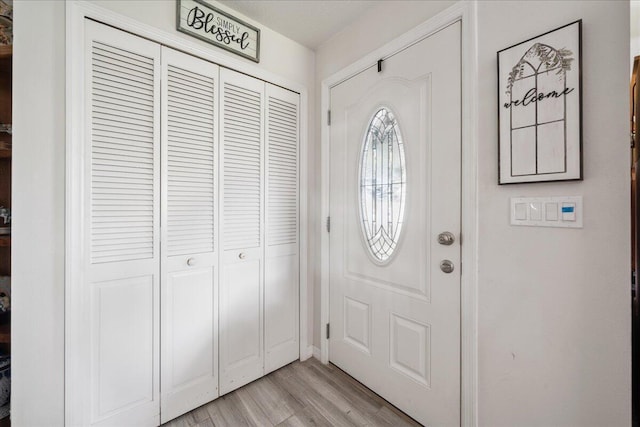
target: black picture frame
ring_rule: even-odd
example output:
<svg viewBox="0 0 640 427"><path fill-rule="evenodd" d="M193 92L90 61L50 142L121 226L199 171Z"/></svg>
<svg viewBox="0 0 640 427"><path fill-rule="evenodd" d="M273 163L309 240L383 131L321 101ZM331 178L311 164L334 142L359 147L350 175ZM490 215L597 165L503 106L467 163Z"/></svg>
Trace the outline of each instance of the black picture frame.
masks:
<svg viewBox="0 0 640 427"><path fill-rule="evenodd" d="M498 185L583 180L582 91L582 19L575 21L508 47L497 52L498 164Z"/></svg>

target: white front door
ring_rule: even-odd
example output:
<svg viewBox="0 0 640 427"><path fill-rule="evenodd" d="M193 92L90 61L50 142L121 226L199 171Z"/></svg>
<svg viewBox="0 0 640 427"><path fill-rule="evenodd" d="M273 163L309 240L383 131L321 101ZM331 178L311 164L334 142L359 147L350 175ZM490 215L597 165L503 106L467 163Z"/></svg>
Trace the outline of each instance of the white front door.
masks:
<svg viewBox="0 0 640 427"><path fill-rule="evenodd" d="M381 73L373 66L331 89L330 276L330 361L344 370L420 422L426 425L448 426L460 424L460 307L461 125L461 23L457 22L384 60ZM454 242L439 241L439 234L450 232Z"/></svg>

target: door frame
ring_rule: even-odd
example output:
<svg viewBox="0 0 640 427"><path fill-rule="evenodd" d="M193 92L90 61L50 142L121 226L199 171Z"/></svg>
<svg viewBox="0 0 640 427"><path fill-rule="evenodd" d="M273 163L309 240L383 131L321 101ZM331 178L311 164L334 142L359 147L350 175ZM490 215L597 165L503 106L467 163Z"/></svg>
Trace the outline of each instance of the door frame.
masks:
<svg viewBox="0 0 640 427"><path fill-rule="evenodd" d="M199 41L186 39L175 33L164 31L94 4L80 0L67 0L66 5L66 55L66 87L65 92L66 138L65 195L65 325L64 343L65 359L64 387L65 425L81 424L83 420L75 418L83 410L68 397L77 394L77 387L83 380L78 367L87 363L77 352L79 326L77 316L84 308L76 296L86 274L79 266L82 258L84 231L79 228L83 186L81 179L85 165L83 154L84 118L84 95L83 91L85 19L91 19L171 48L293 91L300 94L299 169L299 356L302 362L312 356L312 347L309 340L308 325L309 308L308 303L309 287L308 272L308 136L309 92L312 88L264 69L257 64L251 63L215 48L205 48Z"/></svg>
<svg viewBox="0 0 640 427"><path fill-rule="evenodd" d="M330 127L325 116L330 111L330 92L331 88L376 64L379 59L384 59L457 21L461 21L462 27L461 43L462 53L462 152L461 257L462 272L461 277L461 385L460 417L462 426L474 427L478 425L477 396L477 267L478 219L477 188L478 85L477 78L478 65L477 44L477 1L460 1L409 31L370 53L322 81L321 89L321 217L323 221L329 217L330 149ZM329 363L329 341L324 331L329 321L330 288L329 283L329 234L324 226L321 236L321 281L320 322L321 332L319 356L322 363Z"/></svg>

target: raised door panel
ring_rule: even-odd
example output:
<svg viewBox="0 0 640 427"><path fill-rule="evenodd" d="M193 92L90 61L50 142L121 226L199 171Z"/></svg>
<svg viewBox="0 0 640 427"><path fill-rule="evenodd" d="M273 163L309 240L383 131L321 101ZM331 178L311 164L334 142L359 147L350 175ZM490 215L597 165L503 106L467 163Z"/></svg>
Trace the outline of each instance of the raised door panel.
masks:
<svg viewBox="0 0 640 427"><path fill-rule="evenodd" d="M298 254L290 254L271 257L265 260L265 318L264 322L265 358L265 374L273 371L299 358L299 345L298 341L299 331L298 294L299 285L298 264Z"/></svg>
<svg viewBox="0 0 640 427"><path fill-rule="evenodd" d="M162 397L161 422L166 422L213 399L218 396L217 275L217 200L218 66L163 46L162 53L162 93L163 97L162 114L162 181L164 197L162 203L163 256L162 263L162 358Z"/></svg>
<svg viewBox="0 0 640 427"><path fill-rule="evenodd" d="M220 69L221 88L220 109L222 180L220 197L222 201L221 230L220 335L220 393L224 394L260 377L264 371L263 330L263 266L264 150L264 82L226 69Z"/></svg>
<svg viewBox="0 0 640 427"><path fill-rule="evenodd" d="M154 349L153 334L148 333L154 329L153 306L153 276L112 280L92 284L92 315L91 327L93 337L92 360L99 362L93 364L92 376L94 383L94 391L92 395L92 420L99 421L105 420L108 425L110 417L117 417L131 408L146 404L153 401L154 397L153 381L155 376L154 369Z"/></svg>
<svg viewBox="0 0 640 427"><path fill-rule="evenodd" d="M299 358L299 306L298 302L299 282L299 193L298 189L299 175L299 94L268 84L266 90L266 111L265 196L266 212L265 235L266 244L265 251L265 372L271 372Z"/></svg>
<svg viewBox="0 0 640 427"><path fill-rule="evenodd" d="M260 260L256 259L245 262L230 263L225 266L221 281L224 285L222 286L221 301L224 301L224 307L221 307L221 344L220 348L221 374L220 388L222 395L263 376L262 301L261 281L259 279L262 266Z"/></svg>
<svg viewBox="0 0 640 427"><path fill-rule="evenodd" d="M74 316L81 321L74 325L73 353L84 361L74 377L76 382L69 385L69 407L75 408L70 417L83 425L158 425L160 412L159 383L159 224L160 45L91 21L85 21L85 110L82 224L85 251L82 255L84 276L82 289L74 298L82 307Z"/></svg>

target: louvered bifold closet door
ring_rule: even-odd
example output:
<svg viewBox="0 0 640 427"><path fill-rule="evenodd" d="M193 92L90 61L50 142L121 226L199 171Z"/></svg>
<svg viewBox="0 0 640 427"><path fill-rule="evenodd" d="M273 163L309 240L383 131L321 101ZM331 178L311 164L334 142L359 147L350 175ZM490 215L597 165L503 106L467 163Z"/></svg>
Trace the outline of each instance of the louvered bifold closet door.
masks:
<svg viewBox="0 0 640 427"><path fill-rule="evenodd" d="M263 342L263 283L262 279L263 261L263 189L264 131L263 127L264 95L264 82L223 68L220 72L221 90L220 107L222 177L221 194L222 207L221 230L221 242L222 258L220 288L220 393L224 394L262 376L264 359Z"/></svg>
<svg viewBox="0 0 640 427"><path fill-rule="evenodd" d="M266 90L266 168L265 187L266 213L265 234L266 238L265 253L265 326L265 373L275 370L299 358L299 212L299 165L299 94L268 84Z"/></svg>
<svg viewBox="0 0 640 427"><path fill-rule="evenodd" d="M156 426L159 422L159 228L160 46L149 41L95 22L87 20L85 28L85 135L83 225L86 245L84 260L85 287L81 296L83 310L79 318L87 334L74 344L74 354L87 363L79 371L78 379L85 387L69 386L74 392L66 397L74 409L71 417L77 425Z"/></svg>
<svg viewBox="0 0 640 427"><path fill-rule="evenodd" d="M166 422L213 399L218 395L217 304L218 259L217 252L217 200L218 66L163 46L162 51L162 232L161 334L162 393L161 422Z"/></svg>

